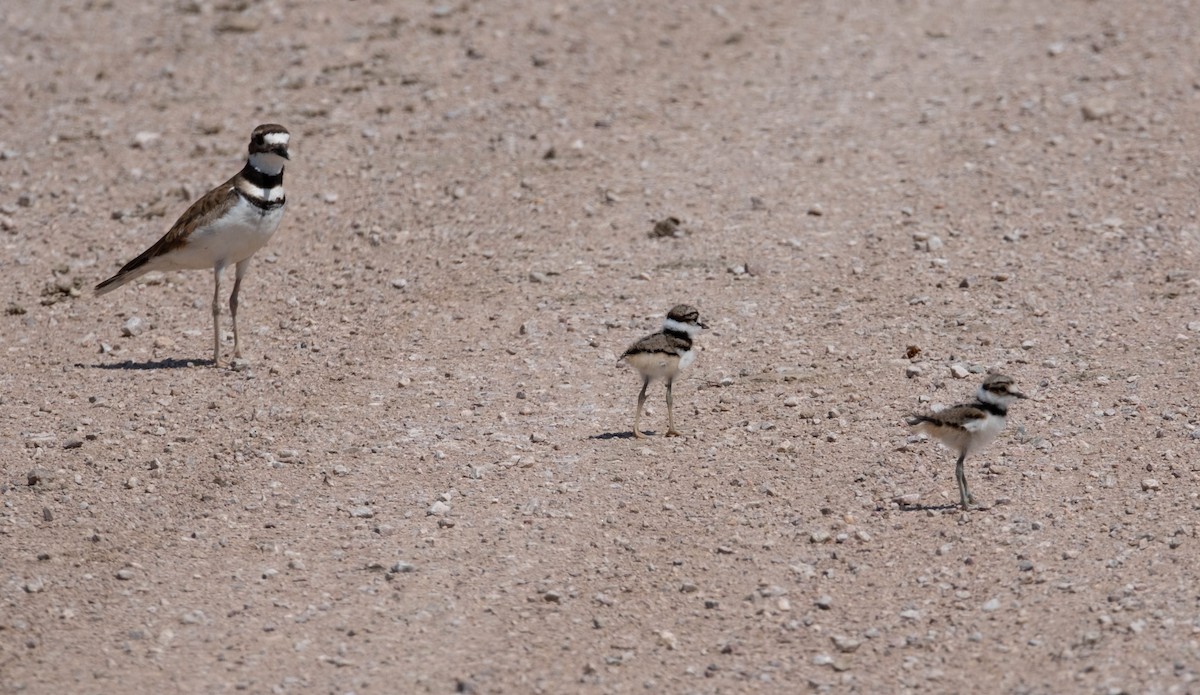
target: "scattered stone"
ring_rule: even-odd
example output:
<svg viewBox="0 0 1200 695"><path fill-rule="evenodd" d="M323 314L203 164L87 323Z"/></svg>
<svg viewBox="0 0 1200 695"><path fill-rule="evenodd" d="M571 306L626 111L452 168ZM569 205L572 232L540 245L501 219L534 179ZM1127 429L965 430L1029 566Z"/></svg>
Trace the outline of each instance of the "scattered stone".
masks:
<svg viewBox="0 0 1200 695"><path fill-rule="evenodd" d="M536 284L543 284L547 282L547 277L544 273L536 271L531 271L528 277L529 281Z"/></svg>
<svg viewBox="0 0 1200 695"><path fill-rule="evenodd" d="M915 506L920 500L920 493L907 493L905 494L899 495L892 498L892 501L902 506Z"/></svg>
<svg viewBox="0 0 1200 695"><path fill-rule="evenodd" d="M406 561L398 561L391 566L390 571L394 574L410 573L415 571L415 565Z"/></svg>
<svg viewBox="0 0 1200 695"><path fill-rule="evenodd" d="M351 510L351 516L355 518L373 518L375 514L373 509L368 506L360 506Z"/></svg>
<svg viewBox="0 0 1200 695"><path fill-rule="evenodd" d="M189 625L196 624L201 624L205 621L206 617L202 610L197 609L183 614L180 618L181 624Z"/></svg>
<svg viewBox="0 0 1200 695"><path fill-rule="evenodd" d="M140 131L134 135L132 146L139 149L147 149L154 144L160 139L161 135L158 133L146 131Z"/></svg>
<svg viewBox="0 0 1200 695"><path fill-rule="evenodd" d="M118 570L115 575L118 580L126 581L131 580L136 576L133 570L129 568L123 568Z"/></svg>
<svg viewBox="0 0 1200 695"><path fill-rule="evenodd" d="M983 604L981 608L984 612L993 612L999 609L1001 604L998 598L992 598Z"/></svg>
<svg viewBox="0 0 1200 695"><path fill-rule="evenodd" d="M825 530L818 530L812 532L810 535L810 542L813 543L819 544L828 542L831 538L831 534Z"/></svg>
<svg viewBox="0 0 1200 695"><path fill-rule="evenodd" d="M671 216L661 220L655 221L650 235L652 238L679 237L683 236L684 232L680 218Z"/></svg>
<svg viewBox="0 0 1200 695"><path fill-rule="evenodd" d="M662 630L657 633L657 640L659 645L673 651L678 648L678 639L670 630Z"/></svg>
<svg viewBox="0 0 1200 695"><path fill-rule="evenodd" d="M814 605L821 610L828 610L832 608L833 604L833 600L831 596L827 595L821 595L815 600Z"/></svg>
<svg viewBox="0 0 1200 695"><path fill-rule="evenodd" d="M47 483L53 478L53 474L51 472L44 469L33 469L27 473L27 484L30 486L34 486Z"/></svg>
<svg viewBox="0 0 1200 695"><path fill-rule="evenodd" d="M550 603L561 603L563 596L558 590L548 590L542 594L543 600Z"/></svg>
<svg viewBox="0 0 1200 695"><path fill-rule="evenodd" d="M922 368L918 365L907 365L905 371L905 376L908 378L915 378L920 377L923 372Z"/></svg>
<svg viewBox="0 0 1200 695"><path fill-rule="evenodd" d="M46 585L44 578L38 577L30 580L24 584L23 588L25 592L33 594L34 593L39 593L44 591Z"/></svg>
<svg viewBox="0 0 1200 695"><path fill-rule="evenodd" d="M1097 97L1087 101L1082 105L1081 110L1083 117L1085 121L1094 121L1103 120L1113 115L1116 110L1116 105L1114 100L1109 97Z"/></svg>
<svg viewBox="0 0 1200 695"><path fill-rule="evenodd" d="M950 367L951 376L956 379L963 379L969 376L970 374L969 370L964 366L960 364L955 364Z"/></svg>
<svg viewBox="0 0 1200 695"><path fill-rule="evenodd" d="M850 637L838 635L832 635L831 640L837 649L843 653L852 653L858 649L861 644L859 640Z"/></svg>
<svg viewBox="0 0 1200 695"><path fill-rule="evenodd" d="M145 329L144 321L140 317L132 316L124 322L121 331L123 336L128 337L135 337L141 335Z"/></svg>
<svg viewBox="0 0 1200 695"><path fill-rule="evenodd" d="M69 439L64 442L63 447L65 449L74 449L81 448L83 444L83 441L79 439Z"/></svg>
<svg viewBox="0 0 1200 695"><path fill-rule="evenodd" d="M427 509L427 515L436 516L447 514L450 510L450 506L441 500L437 500Z"/></svg>
<svg viewBox="0 0 1200 695"><path fill-rule="evenodd" d="M795 396L788 396L784 401L783 405L786 407L797 407L801 402L799 398Z"/></svg>
<svg viewBox="0 0 1200 695"><path fill-rule="evenodd" d="M1157 479L1151 478L1146 478L1141 481L1141 486L1143 491L1155 491L1161 489L1161 484Z"/></svg>

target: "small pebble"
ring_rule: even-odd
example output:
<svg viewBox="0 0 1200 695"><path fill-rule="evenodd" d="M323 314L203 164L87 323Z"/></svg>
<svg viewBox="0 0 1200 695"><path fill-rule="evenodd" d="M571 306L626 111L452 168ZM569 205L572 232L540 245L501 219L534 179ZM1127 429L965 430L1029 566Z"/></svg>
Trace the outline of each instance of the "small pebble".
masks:
<svg viewBox="0 0 1200 695"><path fill-rule="evenodd" d="M441 500L437 500L427 509L427 515L444 515L450 511L450 506Z"/></svg>
<svg viewBox="0 0 1200 695"><path fill-rule="evenodd" d="M135 574L133 570L129 568L122 568L116 572L116 578L125 581L134 579Z"/></svg>
<svg viewBox="0 0 1200 695"><path fill-rule="evenodd" d="M121 329L122 335L126 337L135 337L141 335L145 329L144 321L140 317L132 316L126 320Z"/></svg>
<svg viewBox="0 0 1200 695"><path fill-rule="evenodd" d="M1160 482L1156 479L1152 478L1146 478L1141 481L1141 486L1144 491L1160 490L1161 486Z"/></svg>

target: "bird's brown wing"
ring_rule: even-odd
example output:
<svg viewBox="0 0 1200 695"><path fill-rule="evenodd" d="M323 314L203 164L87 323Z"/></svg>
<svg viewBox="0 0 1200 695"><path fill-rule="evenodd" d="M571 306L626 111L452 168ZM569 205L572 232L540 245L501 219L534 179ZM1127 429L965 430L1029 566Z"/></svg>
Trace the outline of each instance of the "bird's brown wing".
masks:
<svg viewBox="0 0 1200 695"><path fill-rule="evenodd" d="M194 231L214 221L227 207L235 202L230 200L238 195L234 185L234 177L210 191L191 205L180 217L165 235L141 254L126 264L112 277L98 284L95 289L99 293L104 292L109 286L120 283L125 276L141 267L151 260L167 253L183 245Z"/></svg>
<svg viewBox="0 0 1200 695"><path fill-rule="evenodd" d="M688 346L682 340L663 333L654 333L639 340L632 345L623 353L622 358L632 355L652 353L660 353L679 356L680 350L686 350Z"/></svg>
<svg viewBox="0 0 1200 695"><path fill-rule="evenodd" d="M915 414L911 415L907 422L911 426L915 427L924 424L930 424L934 426L968 431L972 431L975 425L984 421L988 415L986 411L972 405L958 405L949 407L935 413Z"/></svg>

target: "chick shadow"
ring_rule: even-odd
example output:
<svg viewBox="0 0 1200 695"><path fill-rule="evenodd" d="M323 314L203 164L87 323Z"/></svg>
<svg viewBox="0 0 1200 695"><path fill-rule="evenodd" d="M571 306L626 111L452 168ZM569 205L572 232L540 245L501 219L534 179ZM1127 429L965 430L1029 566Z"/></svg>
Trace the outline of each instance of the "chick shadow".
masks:
<svg viewBox="0 0 1200 695"><path fill-rule="evenodd" d="M138 362L131 360L114 363L98 363L90 365L77 364L76 367L87 367L95 369L130 371L153 370L180 369L214 365L212 359L188 359L166 358L159 360L150 360Z"/></svg>

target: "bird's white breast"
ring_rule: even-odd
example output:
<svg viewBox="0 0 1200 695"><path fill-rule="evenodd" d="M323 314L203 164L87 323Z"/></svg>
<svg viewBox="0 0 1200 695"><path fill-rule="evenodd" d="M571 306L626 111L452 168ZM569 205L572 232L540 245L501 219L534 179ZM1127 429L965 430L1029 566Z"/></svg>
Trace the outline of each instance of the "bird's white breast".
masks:
<svg viewBox="0 0 1200 695"><path fill-rule="evenodd" d="M265 210L256 206L239 196L234 204L226 214L209 224L193 231L185 244L162 258L161 269L193 269L212 268L219 264L232 265L244 260L266 245L282 219L284 205Z"/></svg>

